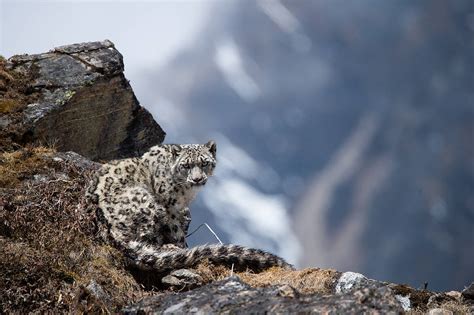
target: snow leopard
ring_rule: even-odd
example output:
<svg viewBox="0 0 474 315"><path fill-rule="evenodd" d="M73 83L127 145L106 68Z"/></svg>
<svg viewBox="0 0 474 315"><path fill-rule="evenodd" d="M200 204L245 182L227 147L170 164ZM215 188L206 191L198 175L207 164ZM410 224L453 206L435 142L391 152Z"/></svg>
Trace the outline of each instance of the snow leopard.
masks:
<svg viewBox="0 0 474 315"><path fill-rule="evenodd" d="M89 199L98 205L97 214L99 221L105 224L108 238L141 270L154 270L162 273L183 268L189 268L205 260L242 269L247 268L258 271L274 266L293 268L284 259L263 250L234 245L203 245L188 249L186 238L191 218L189 206L199 191L213 174L216 164L216 142L210 141L205 144L166 144L152 147L140 157L112 161L103 165L93 179L87 193Z"/></svg>

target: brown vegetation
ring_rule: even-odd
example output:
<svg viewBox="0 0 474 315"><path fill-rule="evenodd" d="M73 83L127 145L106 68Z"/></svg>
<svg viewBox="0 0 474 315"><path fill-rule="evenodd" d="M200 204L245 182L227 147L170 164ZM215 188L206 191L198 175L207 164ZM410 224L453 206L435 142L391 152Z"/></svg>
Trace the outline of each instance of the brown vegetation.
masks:
<svg viewBox="0 0 474 315"><path fill-rule="evenodd" d="M33 87L33 83L38 74L38 70L33 67L27 74L12 70L7 67L7 60L0 57L0 114L5 119L9 121L9 127L0 126L0 147L1 151L14 150L20 147L17 143L23 133L21 121L21 112L25 109L27 105L36 102L41 93Z"/></svg>
<svg viewBox="0 0 474 315"><path fill-rule="evenodd" d="M37 96L34 90L31 86L31 83L36 76L36 71L31 71L29 75L25 75L15 71L9 70L7 67L7 60L0 58L0 113L4 114L6 113L10 113L21 110L29 103L35 100Z"/></svg>
<svg viewBox="0 0 474 315"><path fill-rule="evenodd" d="M303 294L311 294L315 293L324 294L330 294L340 273L334 270L314 268L309 268L300 270L290 271L280 268L274 267L257 274L247 272L245 273L238 273L238 276L245 282L254 287L263 287L273 285L289 285Z"/></svg>
<svg viewBox="0 0 474 315"><path fill-rule="evenodd" d="M84 190L88 183L90 171L78 168L75 164L55 159L53 150L42 148L28 148L23 150L0 154L0 312L57 311L105 311L112 312L144 295L141 287L125 269L125 263L122 255L115 249L101 242L97 235L94 210L87 205L84 195ZM101 297L94 289L94 285L100 287Z"/></svg>
<svg viewBox="0 0 474 315"><path fill-rule="evenodd" d="M52 166L52 160L47 157L51 157L54 152L53 150L41 147L35 148L31 147L29 148L12 152L5 152L0 154L0 187L4 188L12 188L19 185L23 179L32 178L35 174L42 173L48 170L48 166Z"/></svg>
<svg viewBox="0 0 474 315"><path fill-rule="evenodd" d="M294 288L303 294L330 294L333 290L335 283L340 275L337 271L329 269L309 268L301 270L296 270L290 271L286 269L278 267L273 267L259 273L255 273L250 270L240 272L232 273L231 268L220 266L215 266L207 262L197 265L196 271L203 277L205 283L221 280L233 274L237 276L244 282L255 288L262 287L266 287L274 285L288 285Z"/></svg>

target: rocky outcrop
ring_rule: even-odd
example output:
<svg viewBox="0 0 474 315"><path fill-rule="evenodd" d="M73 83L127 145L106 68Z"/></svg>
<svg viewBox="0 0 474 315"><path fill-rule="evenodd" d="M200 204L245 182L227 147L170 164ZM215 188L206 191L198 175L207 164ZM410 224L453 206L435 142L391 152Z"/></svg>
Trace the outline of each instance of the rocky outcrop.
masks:
<svg viewBox="0 0 474 315"><path fill-rule="evenodd" d="M252 313L258 314L271 313L342 313L346 314L373 313L401 313L415 310L421 313L436 310L449 314L457 313L464 314L471 313L474 309L469 306L469 301L462 297L460 292L436 293L425 290L417 290L407 286L377 281L367 278L361 274L350 272L342 273L330 270L311 268L299 271L268 270L259 275L250 275L244 272L238 276L232 275L220 281L216 281L191 291L174 294L161 294L144 298L139 303L126 307L121 311L126 314L163 313L181 314L198 313L212 314L219 313L245 314Z"/></svg>
<svg viewBox="0 0 474 315"><path fill-rule="evenodd" d="M331 312L342 313L363 313L376 311L381 312L402 312L403 308L389 288L385 287L378 288L374 287L369 287L353 292L337 295L303 295L288 285L274 286L262 288L253 288L243 282L237 277L231 277L222 281L216 282L188 292L178 294L162 295L147 298L136 305L127 308L122 311L126 314L161 313L183 314L196 313L210 314L215 313L251 314L280 313L327 313Z"/></svg>
<svg viewBox="0 0 474 315"><path fill-rule="evenodd" d="M73 151L94 160L101 159L110 159L139 154L151 146L162 142L165 134L147 110L141 107L123 73L124 67L122 56L115 48L112 42L107 40L100 42L84 43L58 47L49 52L35 55L21 55L10 58L5 65L5 70L28 79L24 93L36 96L26 104L19 104L9 108L2 106L2 136L12 138L16 142L22 144L36 142L56 147L60 151ZM6 104L6 100L1 100Z"/></svg>

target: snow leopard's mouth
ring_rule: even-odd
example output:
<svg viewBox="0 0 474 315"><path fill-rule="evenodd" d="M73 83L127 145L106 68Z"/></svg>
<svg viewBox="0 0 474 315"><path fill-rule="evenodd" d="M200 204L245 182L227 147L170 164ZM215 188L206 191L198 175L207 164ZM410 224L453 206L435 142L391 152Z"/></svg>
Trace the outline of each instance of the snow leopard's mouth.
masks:
<svg viewBox="0 0 474 315"><path fill-rule="evenodd" d="M207 180L208 179L204 179L199 181L188 180L189 183L194 186L202 186L206 184Z"/></svg>

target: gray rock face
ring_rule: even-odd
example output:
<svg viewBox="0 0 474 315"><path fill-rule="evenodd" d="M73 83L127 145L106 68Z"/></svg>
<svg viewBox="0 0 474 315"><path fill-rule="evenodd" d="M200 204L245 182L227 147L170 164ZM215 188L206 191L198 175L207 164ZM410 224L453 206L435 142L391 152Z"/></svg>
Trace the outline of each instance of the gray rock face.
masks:
<svg viewBox="0 0 474 315"><path fill-rule="evenodd" d="M40 97L35 103L29 104L22 112L21 122L23 127L19 137L22 143L36 141L55 146L60 151L73 151L94 160L101 159L110 159L139 154L152 146L162 142L165 134L148 111L141 107L123 73L124 68L122 56L114 47L112 42L107 40L100 42L84 43L58 47L45 54L14 56L8 60L8 69L30 76L34 72L34 79L31 84L31 89L40 92Z"/></svg>
<svg viewBox="0 0 474 315"><path fill-rule="evenodd" d="M283 313L345 313L394 312L401 313L403 309L390 288L386 287L368 286L360 290L345 293L341 295L301 295L295 290L288 290L288 285L259 288L252 288L243 282L237 277L231 277L222 281L213 283L188 292L147 297L137 304L122 310L126 314L159 313L185 314L194 313L208 314L219 313L246 314Z"/></svg>

